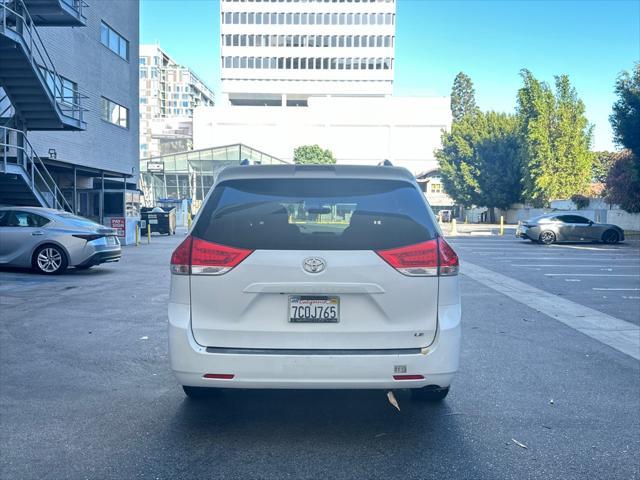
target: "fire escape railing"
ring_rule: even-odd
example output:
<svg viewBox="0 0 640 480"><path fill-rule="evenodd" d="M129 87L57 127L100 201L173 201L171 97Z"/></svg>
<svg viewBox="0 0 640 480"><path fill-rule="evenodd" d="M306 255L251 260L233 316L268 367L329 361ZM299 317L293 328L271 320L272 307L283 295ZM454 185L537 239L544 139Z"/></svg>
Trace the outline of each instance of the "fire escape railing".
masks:
<svg viewBox="0 0 640 480"><path fill-rule="evenodd" d="M8 127L0 126L0 159L4 167L3 171L7 173L7 165L20 165L29 179L29 185L32 191L38 191L45 201L51 201L50 207L62 210L73 211L71 206L46 167L43 161L36 153L27 138L25 132Z"/></svg>
<svg viewBox="0 0 640 480"><path fill-rule="evenodd" d="M83 0L61 0L62 2L63 3L69 6L77 12L79 17L82 18L84 17L83 12L83 8L88 6L88 4Z"/></svg>
<svg viewBox="0 0 640 480"><path fill-rule="evenodd" d="M30 15L22 0L0 0L0 24L4 30L11 30L21 37L24 41L31 63L38 67L35 75L42 76L41 81L52 97L60 111L63 115L83 122L84 109L81 104L82 96L76 93L72 95L65 94L63 87L63 77L58 74ZM47 81L49 76L52 81Z"/></svg>

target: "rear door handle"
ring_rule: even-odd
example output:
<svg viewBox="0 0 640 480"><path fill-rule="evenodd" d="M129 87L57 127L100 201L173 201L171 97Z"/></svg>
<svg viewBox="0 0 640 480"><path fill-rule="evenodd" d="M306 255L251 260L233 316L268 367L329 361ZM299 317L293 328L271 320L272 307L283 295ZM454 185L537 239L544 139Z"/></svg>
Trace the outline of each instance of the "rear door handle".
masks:
<svg viewBox="0 0 640 480"><path fill-rule="evenodd" d="M40 236L44 234L44 232L40 231L36 231L31 233L32 236Z"/></svg>

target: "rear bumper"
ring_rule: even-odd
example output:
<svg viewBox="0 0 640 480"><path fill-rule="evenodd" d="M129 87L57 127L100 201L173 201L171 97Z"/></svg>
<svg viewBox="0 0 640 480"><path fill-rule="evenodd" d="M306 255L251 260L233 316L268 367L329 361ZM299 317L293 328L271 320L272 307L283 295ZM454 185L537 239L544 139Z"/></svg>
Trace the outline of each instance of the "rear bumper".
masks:
<svg viewBox="0 0 640 480"><path fill-rule="evenodd" d="M86 267L98 265L104 263L111 262L115 262L119 261L122 255L121 248L116 250L106 251L100 251L93 254L81 263L75 266Z"/></svg>
<svg viewBox="0 0 640 480"><path fill-rule="evenodd" d="M459 304L439 308L440 319L438 332L432 345L419 353L385 353L375 352L368 354L350 352L345 354L335 352L320 354L288 352L282 355L279 351L248 353L239 353L230 349L231 353L207 352L207 348L196 343L191 332L188 305L171 303L169 309L169 347L171 367L178 381L181 385L226 388L371 389L416 388L428 385L449 386L458 368L461 332ZM394 380L393 375L404 368L407 375L424 375L424 380ZM207 374L233 374L233 379L208 379L203 376Z"/></svg>

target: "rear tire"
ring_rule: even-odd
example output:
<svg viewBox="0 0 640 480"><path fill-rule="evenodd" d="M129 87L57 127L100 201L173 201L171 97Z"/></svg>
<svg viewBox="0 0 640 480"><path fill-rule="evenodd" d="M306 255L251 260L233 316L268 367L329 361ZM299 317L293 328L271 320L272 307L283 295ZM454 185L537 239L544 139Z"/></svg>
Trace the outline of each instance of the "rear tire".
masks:
<svg viewBox="0 0 640 480"><path fill-rule="evenodd" d="M543 244L548 245L552 244L556 242L556 236L554 232L550 231L544 231L540 234L539 241Z"/></svg>
<svg viewBox="0 0 640 480"><path fill-rule="evenodd" d="M201 387L185 386L183 385L182 387L185 394L189 399L194 400L200 400L213 398L218 393L217 389L213 388Z"/></svg>
<svg viewBox="0 0 640 480"><path fill-rule="evenodd" d="M416 389L411 389L412 399L416 401L427 402L440 402L448 395L449 391L449 387L441 387L434 385L431 385Z"/></svg>
<svg viewBox="0 0 640 480"><path fill-rule="evenodd" d="M602 237L602 241L607 244L615 244L619 242L619 233L614 230L608 230L604 232Z"/></svg>
<svg viewBox="0 0 640 480"><path fill-rule="evenodd" d="M62 248L56 245L47 244L49 245L43 245L37 249L34 253L32 261L32 266L38 273L48 275L56 275L64 273L66 271L68 264L68 260L66 254Z"/></svg>

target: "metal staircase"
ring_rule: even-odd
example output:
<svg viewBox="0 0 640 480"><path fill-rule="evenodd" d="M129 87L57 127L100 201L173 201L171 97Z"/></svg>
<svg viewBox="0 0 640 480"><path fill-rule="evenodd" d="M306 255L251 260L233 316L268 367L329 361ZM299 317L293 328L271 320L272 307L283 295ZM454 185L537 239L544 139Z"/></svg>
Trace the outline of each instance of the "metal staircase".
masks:
<svg viewBox="0 0 640 480"><path fill-rule="evenodd" d="M36 23L32 18L23 0L0 0L0 83L11 102L25 130L83 130L87 127L83 119L84 110L81 104L81 96L76 89L68 87L70 82L58 74L35 27ZM41 5L50 3L54 0L48 2L32 0L32 3ZM66 4L71 0L58 0Z"/></svg>
<svg viewBox="0 0 640 480"><path fill-rule="evenodd" d="M82 0L24 0L25 3L36 25L59 26L84 26L87 20L83 14L83 9L88 5Z"/></svg>
<svg viewBox="0 0 640 480"><path fill-rule="evenodd" d="M72 208L41 159L35 152L23 131L8 127L0 126L0 204L23 205L35 205L62 210L72 211Z"/></svg>
<svg viewBox="0 0 640 480"><path fill-rule="evenodd" d="M13 122L15 112L11 103L3 88L0 86L0 126L11 126L12 120Z"/></svg>

